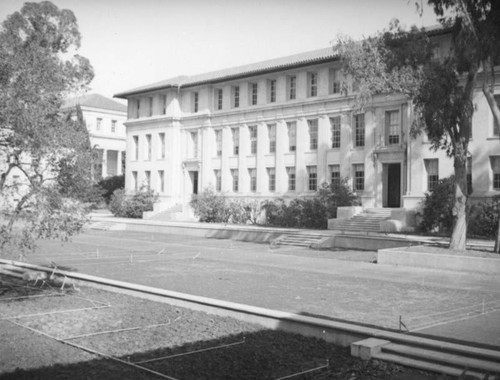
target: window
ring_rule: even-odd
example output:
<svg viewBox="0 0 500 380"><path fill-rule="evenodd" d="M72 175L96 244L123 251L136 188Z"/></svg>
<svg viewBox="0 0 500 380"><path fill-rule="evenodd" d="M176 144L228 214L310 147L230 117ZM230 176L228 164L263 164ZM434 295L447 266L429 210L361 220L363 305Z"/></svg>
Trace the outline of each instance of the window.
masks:
<svg viewBox="0 0 500 380"><path fill-rule="evenodd" d="M317 167L315 166L307 166L308 180L308 190L311 191L316 191L317 189Z"/></svg>
<svg viewBox="0 0 500 380"><path fill-rule="evenodd" d="M232 134L233 148L233 155L237 156L238 154L239 156L239 128L232 128L231 130Z"/></svg>
<svg viewBox="0 0 500 380"><path fill-rule="evenodd" d="M493 176L493 189L496 190L500 190L500 156L491 156L490 159L492 168Z"/></svg>
<svg viewBox="0 0 500 380"><path fill-rule="evenodd" d="M152 135L148 134L146 136L146 149L145 154L146 152L145 160L151 160L151 152L152 148L151 143L151 136Z"/></svg>
<svg viewBox="0 0 500 380"><path fill-rule="evenodd" d="M276 102L276 80L270 80L268 81L269 101L271 103Z"/></svg>
<svg viewBox="0 0 500 380"><path fill-rule="evenodd" d="M269 126L268 124L268 128L269 148L269 153L275 153L276 151L276 125L274 124L270 124Z"/></svg>
<svg viewBox="0 0 500 380"><path fill-rule="evenodd" d="M365 143L365 129L364 114L356 114L358 115L354 115L355 127L355 147L364 147Z"/></svg>
<svg viewBox="0 0 500 380"><path fill-rule="evenodd" d="M258 84L256 83L251 83L250 86L250 97L251 105L257 105L258 97Z"/></svg>
<svg viewBox="0 0 500 380"><path fill-rule="evenodd" d="M312 120L308 120L309 132L309 146L310 150L317 150L318 146L318 122L317 118Z"/></svg>
<svg viewBox="0 0 500 380"><path fill-rule="evenodd" d="M425 159L424 162L427 174L427 190L431 191L438 183L439 181L439 170L438 159Z"/></svg>
<svg viewBox="0 0 500 380"><path fill-rule="evenodd" d="M132 171L132 187L136 193L138 190L138 175L137 171Z"/></svg>
<svg viewBox="0 0 500 380"><path fill-rule="evenodd" d="M139 118L140 116L140 99L137 99L136 102L136 118Z"/></svg>
<svg viewBox="0 0 500 380"><path fill-rule="evenodd" d="M314 97L317 96L317 92L318 88L317 89L318 84L317 79L317 73L308 73L308 85L309 89L308 94L310 97Z"/></svg>
<svg viewBox="0 0 500 380"><path fill-rule="evenodd" d="M496 137L500 137L500 127L499 125L493 117L494 122L493 123L493 136ZM500 95L496 95L495 98L495 100L498 106L500 107Z"/></svg>
<svg viewBox="0 0 500 380"><path fill-rule="evenodd" d="M159 170L158 172L159 190L159 191L163 193L165 189L164 184L164 172L163 170Z"/></svg>
<svg viewBox="0 0 500 380"><path fill-rule="evenodd" d="M330 93L333 94L339 94L341 90L340 77L339 73L340 74L338 69L331 69L330 72Z"/></svg>
<svg viewBox="0 0 500 380"><path fill-rule="evenodd" d="M232 188L233 192L238 192L238 169L231 169L232 182L233 182Z"/></svg>
<svg viewBox="0 0 500 380"><path fill-rule="evenodd" d="M249 127L250 141L250 153L252 154L256 154L257 152L257 126L251 126Z"/></svg>
<svg viewBox="0 0 500 380"><path fill-rule="evenodd" d="M295 167L287 167L286 169L288 177L288 190L291 191L295 191L296 182L296 178Z"/></svg>
<svg viewBox="0 0 500 380"><path fill-rule="evenodd" d="M153 99L154 98L150 97L148 99L148 115L150 118L153 114Z"/></svg>
<svg viewBox="0 0 500 380"><path fill-rule="evenodd" d="M467 186L467 192L469 196L473 191L472 182L472 157L468 157L467 160L466 166Z"/></svg>
<svg viewBox="0 0 500 380"><path fill-rule="evenodd" d="M233 108L238 108L240 103L240 87L238 86L233 86L232 89L233 104Z"/></svg>
<svg viewBox="0 0 500 380"><path fill-rule="evenodd" d="M160 147L159 157L160 159L164 159L165 157L165 133L159 133L159 137Z"/></svg>
<svg viewBox="0 0 500 380"><path fill-rule="evenodd" d="M139 137L137 136L133 136L133 149L134 153L133 160L138 160L139 158Z"/></svg>
<svg viewBox="0 0 500 380"><path fill-rule="evenodd" d="M364 189L364 164L355 164L353 169L354 173L354 191L363 191Z"/></svg>
<svg viewBox="0 0 500 380"><path fill-rule="evenodd" d="M334 165L329 165L330 178L330 182L333 186L333 184L338 185L340 184L340 165L336 164Z"/></svg>
<svg viewBox="0 0 500 380"><path fill-rule="evenodd" d="M199 94L198 92L194 92L192 98L192 111L195 113L197 113L199 109Z"/></svg>
<svg viewBox="0 0 500 380"><path fill-rule="evenodd" d="M116 120L112 120L111 123L111 133L115 133L116 131L116 125L117 121Z"/></svg>
<svg viewBox="0 0 500 380"><path fill-rule="evenodd" d="M223 106L223 90L221 89L217 89L215 90L216 96L216 109L218 110L222 110Z"/></svg>
<svg viewBox="0 0 500 380"><path fill-rule="evenodd" d="M296 122L287 122L288 137L289 143L289 151L291 152L296 151Z"/></svg>
<svg viewBox="0 0 500 380"><path fill-rule="evenodd" d="M217 192L220 192L221 190L221 170L214 170L215 182L215 188Z"/></svg>
<svg viewBox="0 0 500 380"><path fill-rule="evenodd" d="M256 174L256 169L254 168L250 168L252 169L248 169L249 173L250 181L250 190L251 192L255 192L256 190L256 179L257 181Z"/></svg>
<svg viewBox="0 0 500 380"><path fill-rule="evenodd" d="M191 157L194 158L198 157L198 132L192 132L190 133L191 143Z"/></svg>
<svg viewBox="0 0 500 380"><path fill-rule="evenodd" d="M396 145L400 143L400 118L399 111L386 111L385 113L386 145Z"/></svg>
<svg viewBox="0 0 500 380"><path fill-rule="evenodd" d="M217 156L221 156L222 154L222 130L217 130L215 131L216 147L216 154Z"/></svg>
<svg viewBox="0 0 500 380"><path fill-rule="evenodd" d="M166 95L162 95L161 97L162 107L162 114L164 115L166 114L167 106L167 97Z"/></svg>
<svg viewBox="0 0 500 380"><path fill-rule="evenodd" d="M151 188L151 172L149 171L145 171L145 183L144 183L147 190L150 190Z"/></svg>
<svg viewBox="0 0 500 380"><path fill-rule="evenodd" d="M330 118L331 132L331 139L332 143L331 147L334 148L340 148L341 144L341 116L338 116Z"/></svg>
<svg viewBox="0 0 500 380"><path fill-rule="evenodd" d="M293 100L296 99L296 76L289 76L288 79L288 98L289 100Z"/></svg>
<svg viewBox="0 0 500 380"><path fill-rule="evenodd" d="M102 118L97 118L96 121L96 130L99 131L101 130L102 124Z"/></svg>
<svg viewBox="0 0 500 380"><path fill-rule="evenodd" d="M275 191L276 181L275 168L267 168L268 180L268 187L269 191L273 192Z"/></svg>

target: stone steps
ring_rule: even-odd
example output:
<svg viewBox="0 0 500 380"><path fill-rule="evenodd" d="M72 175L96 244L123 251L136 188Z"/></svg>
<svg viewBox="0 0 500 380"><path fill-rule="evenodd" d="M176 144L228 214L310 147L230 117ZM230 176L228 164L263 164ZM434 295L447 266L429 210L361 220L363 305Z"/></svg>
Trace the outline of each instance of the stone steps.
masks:
<svg viewBox="0 0 500 380"><path fill-rule="evenodd" d="M340 221L339 230L349 231L370 232L380 232L380 222L389 218L391 214L391 209L379 209L373 208L371 209L366 209L361 213L356 215L349 219Z"/></svg>
<svg viewBox="0 0 500 380"><path fill-rule="evenodd" d="M321 235L309 234L286 234L288 235L283 235L273 241L271 245L281 245L294 246L309 247L314 244L321 242L325 237Z"/></svg>

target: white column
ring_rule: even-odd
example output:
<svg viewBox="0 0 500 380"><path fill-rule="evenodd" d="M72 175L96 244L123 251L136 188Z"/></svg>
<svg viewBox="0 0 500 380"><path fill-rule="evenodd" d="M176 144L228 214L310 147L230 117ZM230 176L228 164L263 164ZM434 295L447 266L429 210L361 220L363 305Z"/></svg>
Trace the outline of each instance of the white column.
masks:
<svg viewBox="0 0 500 380"><path fill-rule="evenodd" d="M288 178L285 165L285 154L288 150L287 126L285 120L279 120L276 124L276 193L285 193L288 189Z"/></svg>
<svg viewBox="0 0 500 380"><path fill-rule="evenodd" d="M107 177L107 152L109 152L105 149L103 149L102 160L102 177L105 178Z"/></svg>
<svg viewBox="0 0 500 380"><path fill-rule="evenodd" d="M117 175L121 175L122 173L122 151L118 150L117 153L116 173Z"/></svg>

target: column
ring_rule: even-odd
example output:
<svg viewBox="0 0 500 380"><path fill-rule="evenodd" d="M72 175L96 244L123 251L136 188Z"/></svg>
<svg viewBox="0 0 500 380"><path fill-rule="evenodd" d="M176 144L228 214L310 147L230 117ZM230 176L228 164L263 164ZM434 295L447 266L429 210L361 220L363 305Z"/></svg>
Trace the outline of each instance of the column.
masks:
<svg viewBox="0 0 500 380"><path fill-rule="evenodd" d="M280 120L276 122L276 193L285 193L288 189L288 178L285 165L285 155L288 151L288 145L287 126L285 120Z"/></svg>
<svg viewBox="0 0 500 380"><path fill-rule="evenodd" d="M109 152L105 149L103 149L102 152L103 152L102 157L102 178L106 178L107 176L107 154Z"/></svg>
<svg viewBox="0 0 500 380"><path fill-rule="evenodd" d="M116 173L116 175L120 175L123 174L122 171L122 151L118 150L117 153Z"/></svg>

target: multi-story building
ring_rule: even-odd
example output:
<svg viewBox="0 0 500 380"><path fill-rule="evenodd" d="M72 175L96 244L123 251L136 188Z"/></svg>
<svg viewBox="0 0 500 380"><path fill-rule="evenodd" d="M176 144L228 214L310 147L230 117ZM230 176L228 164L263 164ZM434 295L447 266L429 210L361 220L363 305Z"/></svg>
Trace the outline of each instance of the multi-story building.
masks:
<svg viewBox="0 0 500 380"><path fill-rule="evenodd" d="M276 197L291 198L313 194L321 183L334 181L347 176L353 189L361 199L364 207L381 207L414 209L437 180L453 174L453 163L442 151L432 152L424 134L414 139L409 132L413 117L411 103L401 95L376 96L361 113L353 109L353 86L349 79L343 77L338 58L331 47L281 58L189 77L181 76L120 93L115 97L128 99L126 189L133 192L146 185L158 192L163 205L188 204L192 194L209 187L234 197L262 199ZM468 168L473 189L472 198L489 197L500 193L500 136L485 98L478 87L475 97L476 110L473 119L473 134L470 145L470 163ZM436 42L446 46L446 37L435 33ZM347 93L340 90L346 84Z"/></svg>
<svg viewBox="0 0 500 380"><path fill-rule="evenodd" d="M96 150L96 159L93 165L93 172L94 178L98 179L123 174L124 169L126 145L126 130L124 124L127 118L127 107L121 103L98 94L90 94L83 96L69 99L65 101L62 107L64 109L69 109L80 105L82 112L89 134L91 145Z"/></svg>

